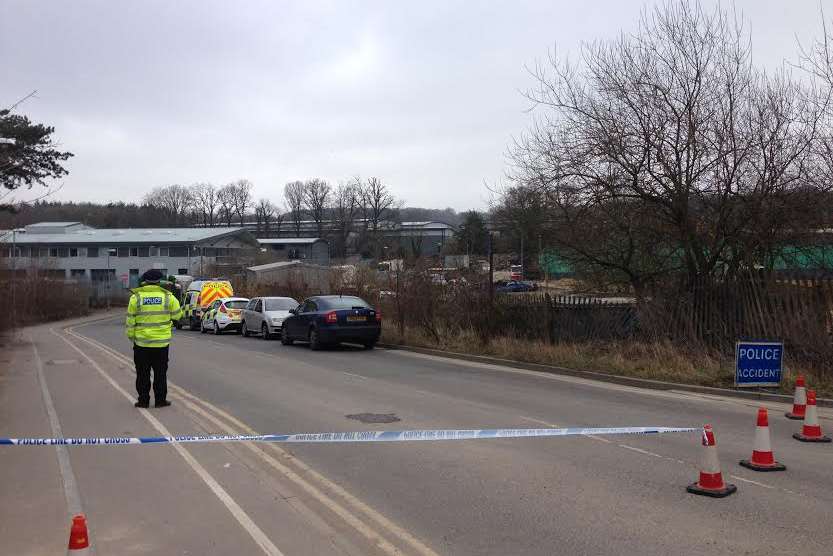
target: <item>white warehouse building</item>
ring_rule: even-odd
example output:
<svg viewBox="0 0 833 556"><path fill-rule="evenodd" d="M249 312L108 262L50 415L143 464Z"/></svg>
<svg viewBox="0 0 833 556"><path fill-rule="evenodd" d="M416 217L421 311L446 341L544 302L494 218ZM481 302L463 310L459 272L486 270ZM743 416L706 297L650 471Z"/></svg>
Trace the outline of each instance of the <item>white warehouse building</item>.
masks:
<svg viewBox="0 0 833 556"><path fill-rule="evenodd" d="M105 282L109 280L127 287L135 287L142 273L150 269L158 269L166 275L177 274L200 276L215 264L240 258L244 253L257 249L258 243L246 229L233 227L211 228L95 229L78 222L41 222L13 231L7 231L0 236L0 264L6 270L14 269L18 274L38 271L50 277Z"/></svg>

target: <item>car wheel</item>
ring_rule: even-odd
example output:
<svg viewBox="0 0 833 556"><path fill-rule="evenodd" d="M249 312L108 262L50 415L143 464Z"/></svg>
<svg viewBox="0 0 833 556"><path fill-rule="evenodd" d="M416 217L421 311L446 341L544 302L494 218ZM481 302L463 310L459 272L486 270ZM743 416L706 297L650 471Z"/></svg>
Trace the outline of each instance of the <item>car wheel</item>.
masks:
<svg viewBox="0 0 833 556"><path fill-rule="evenodd" d="M203 334L207 333L207 331L204 325L204 323L202 320L200 323L200 332Z"/></svg>
<svg viewBox="0 0 833 556"><path fill-rule="evenodd" d="M261 336L263 340L267 340L270 339L270 336L267 324L263 323L261 327Z"/></svg>
<svg viewBox="0 0 833 556"><path fill-rule="evenodd" d="M320 350L322 347L317 330L314 328L310 330L309 337L309 347L313 350Z"/></svg>
<svg viewBox="0 0 833 556"><path fill-rule="evenodd" d="M247 326L245 321L244 320L241 324L241 333L244 337L248 337L250 336L250 332L248 331Z"/></svg>
<svg viewBox="0 0 833 556"><path fill-rule="evenodd" d="M282 327L281 337L281 341L282 345L289 346L293 344L293 340L288 336L288 333L286 327Z"/></svg>
<svg viewBox="0 0 833 556"><path fill-rule="evenodd" d="M213 333L216 335L220 335L221 333L220 329L216 320L214 321L213 322Z"/></svg>

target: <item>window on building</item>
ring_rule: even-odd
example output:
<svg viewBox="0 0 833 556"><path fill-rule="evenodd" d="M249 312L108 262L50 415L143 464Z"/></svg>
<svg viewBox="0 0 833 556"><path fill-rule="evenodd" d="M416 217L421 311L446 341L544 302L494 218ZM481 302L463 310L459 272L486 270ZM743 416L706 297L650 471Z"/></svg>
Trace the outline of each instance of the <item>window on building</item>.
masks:
<svg viewBox="0 0 833 556"><path fill-rule="evenodd" d="M171 257L188 257L188 252L187 247L181 246L171 246L169 251Z"/></svg>
<svg viewBox="0 0 833 556"><path fill-rule="evenodd" d="M52 247L54 248L49 248L49 257L56 258L54 257L58 257L58 248L56 247Z"/></svg>
<svg viewBox="0 0 833 556"><path fill-rule="evenodd" d="M67 258L69 255L69 248L65 247L59 247L58 250L58 257L61 258Z"/></svg>
<svg viewBox="0 0 833 556"><path fill-rule="evenodd" d="M129 287L132 288L139 286L139 269L129 269Z"/></svg>
<svg viewBox="0 0 833 556"><path fill-rule="evenodd" d="M115 269L91 269L90 274L92 281L97 282L106 282L109 274L109 280L114 283L115 279Z"/></svg>
<svg viewBox="0 0 833 556"><path fill-rule="evenodd" d="M167 247L160 247L159 250L159 256L162 257L168 257L169 255L169 248Z"/></svg>
<svg viewBox="0 0 833 556"><path fill-rule="evenodd" d="M129 256L132 257L138 257L139 253L138 252L139 248L137 247L130 247L129 250Z"/></svg>
<svg viewBox="0 0 833 556"><path fill-rule="evenodd" d="M79 255L78 248L74 247L70 247L72 248L69 248L69 256L72 257L78 257Z"/></svg>
<svg viewBox="0 0 833 556"><path fill-rule="evenodd" d="M78 280L86 278L86 270L84 269L71 269L70 272L70 276L72 279L76 279Z"/></svg>
<svg viewBox="0 0 833 556"><path fill-rule="evenodd" d="M178 274L181 275L187 275L188 273L188 269L184 268L179 268L178 270Z"/></svg>
<svg viewBox="0 0 833 556"><path fill-rule="evenodd" d="M10 256L10 252L11 250L12 249L4 247L0 248L0 258L6 258Z"/></svg>
<svg viewBox="0 0 833 556"><path fill-rule="evenodd" d="M127 247L118 247L117 250L117 256L121 258L128 257L129 255L129 248Z"/></svg>
<svg viewBox="0 0 833 556"><path fill-rule="evenodd" d="M99 248L97 247L88 247L87 250L87 257L92 258L97 258L99 255Z"/></svg>
<svg viewBox="0 0 833 556"><path fill-rule="evenodd" d="M138 256L144 258L149 257L149 247L139 247L138 250Z"/></svg>
<svg viewBox="0 0 833 556"><path fill-rule="evenodd" d="M153 246L149 247L149 255L150 257L154 257L159 256L159 248L156 246Z"/></svg>
<svg viewBox="0 0 833 556"><path fill-rule="evenodd" d="M42 258L45 258L49 256L49 249L47 248L43 248L43 247L38 249L38 256Z"/></svg>

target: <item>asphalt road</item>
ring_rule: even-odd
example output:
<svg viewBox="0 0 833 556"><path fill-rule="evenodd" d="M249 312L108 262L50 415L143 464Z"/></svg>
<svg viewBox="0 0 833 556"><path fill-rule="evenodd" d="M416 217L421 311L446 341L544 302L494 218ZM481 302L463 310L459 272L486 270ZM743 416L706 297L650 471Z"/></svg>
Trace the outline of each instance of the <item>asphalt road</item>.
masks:
<svg viewBox="0 0 833 556"><path fill-rule="evenodd" d="M294 533L262 525L272 514L262 483L273 480L288 491L301 488L305 507L292 518L321 532L336 552L479 554L830 554L833 540L833 446L801 444L790 437L801 423L783 419L784 405L768 403L775 456L789 467L785 473L754 473L736 464L751 454L757 403L682 392L661 392L392 350L365 351L347 347L312 353L305 345L292 346L234 335L212 336L184 330L175 333L169 378L176 386L171 413L154 412L174 434L191 432L178 416L187 416L205 431L278 433L400 429L601 426L698 426L709 422L715 427L724 477L740 489L736 495L720 500L689 495L684 487L696 479L701 450L699 435L578 437L419 443L284 446L272 456L316 484L318 495L293 482L292 474L250 453L251 485L244 476L232 479L227 491L284 554L319 553L314 535L304 542L290 539ZM131 356L118 318L85 324L51 334L74 343L132 394L128 363L105 350ZM111 457L123 457L119 450L149 450L155 447L95 448L73 449L73 466L91 465L91 449L103 474ZM239 444L188 449L211 472L218 453L250 452ZM200 528L178 512L165 518L175 530L184 519L183 533L169 541L187 545ZM365 413L395 416L399 421L388 424L364 424L346 416ZM98 497L86 491L81 477L81 493L90 506ZM194 484L194 496L211 497L209 490ZM822 427L833 430L829 412L823 411ZM46 376L51 388L62 388L58 376ZM131 413L125 399L113 403ZM131 462L119 461L123 471Z"/></svg>

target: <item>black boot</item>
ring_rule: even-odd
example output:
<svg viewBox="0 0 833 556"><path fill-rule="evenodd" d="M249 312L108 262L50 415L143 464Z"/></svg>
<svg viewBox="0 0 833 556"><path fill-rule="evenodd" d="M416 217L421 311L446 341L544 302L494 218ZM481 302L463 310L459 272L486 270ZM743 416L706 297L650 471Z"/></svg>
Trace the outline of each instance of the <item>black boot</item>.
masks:
<svg viewBox="0 0 833 556"><path fill-rule="evenodd" d="M155 406L156 408L166 407L171 405L171 402L166 400L162 400L160 401L156 401Z"/></svg>
<svg viewBox="0 0 833 556"><path fill-rule="evenodd" d="M149 401L138 401L134 403L134 407L139 408L148 408L149 406Z"/></svg>

